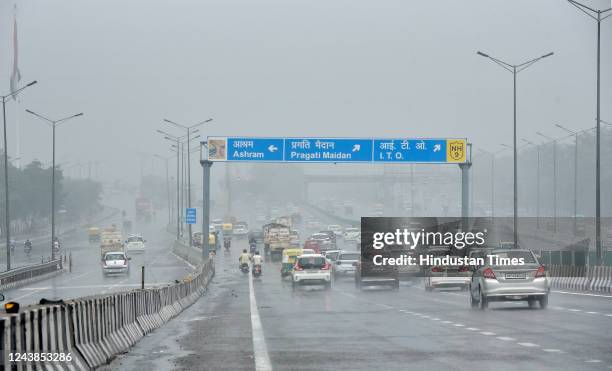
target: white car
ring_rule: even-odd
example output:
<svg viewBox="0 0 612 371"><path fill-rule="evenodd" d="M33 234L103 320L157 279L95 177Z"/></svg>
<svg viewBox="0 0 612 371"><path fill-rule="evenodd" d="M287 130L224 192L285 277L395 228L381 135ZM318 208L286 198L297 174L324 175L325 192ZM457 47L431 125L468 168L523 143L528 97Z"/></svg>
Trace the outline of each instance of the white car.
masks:
<svg viewBox="0 0 612 371"><path fill-rule="evenodd" d="M129 274L129 260L131 260L124 251L115 251L105 253L103 258L102 265L103 273L104 275L113 274Z"/></svg>
<svg viewBox="0 0 612 371"><path fill-rule="evenodd" d="M361 256L359 252L341 251L337 256L334 262L334 277L338 277L341 275L354 275L357 264L361 261Z"/></svg>
<svg viewBox="0 0 612 371"><path fill-rule="evenodd" d="M301 255L296 258L292 274L292 286L294 290L301 285L324 285L326 289L330 289L332 280L331 265L329 261L321 254L304 254L306 255Z"/></svg>
<svg viewBox="0 0 612 371"><path fill-rule="evenodd" d="M334 234L338 237L342 236L342 229L340 225L329 225L327 228L327 230L334 232Z"/></svg>
<svg viewBox="0 0 612 371"><path fill-rule="evenodd" d="M146 240L144 240L142 236L138 235L130 235L126 241L126 247L127 251L132 252L144 252L146 247L145 244Z"/></svg>
<svg viewBox="0 0 612 371"><path fill-rule="evenodd" d="M357 241L360 237L360 231L358 228L350 227L346 227L344 233L344 240L347 241Z"/></svg>

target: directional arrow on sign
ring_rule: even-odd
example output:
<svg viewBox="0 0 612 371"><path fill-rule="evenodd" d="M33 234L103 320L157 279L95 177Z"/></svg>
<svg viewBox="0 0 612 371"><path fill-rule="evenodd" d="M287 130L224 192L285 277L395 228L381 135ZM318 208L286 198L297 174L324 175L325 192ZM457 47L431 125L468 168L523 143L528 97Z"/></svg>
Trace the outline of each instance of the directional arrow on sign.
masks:
<svg viewBox="0 0 612 371"><path fill-rule="evenodd" d="M279 149L275 146L273 145L269 145L271 146L268 146L268 150L273 153L277 151Z"/></svg>
<svg viewBox="0 0 612 371"><path fill-rule="evenodd" d="M361 146L360 144L354 144L352 151L352 152L356 152L360 150Z"/></svg>

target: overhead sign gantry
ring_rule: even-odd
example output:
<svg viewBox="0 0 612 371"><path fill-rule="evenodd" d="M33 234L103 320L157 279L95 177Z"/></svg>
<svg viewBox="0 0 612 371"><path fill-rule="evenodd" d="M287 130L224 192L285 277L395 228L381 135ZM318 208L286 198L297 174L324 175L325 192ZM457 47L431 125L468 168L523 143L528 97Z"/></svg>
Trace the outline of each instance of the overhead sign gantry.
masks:
<svg viewBox="0 0 612 371"><path fill-rule="evenodd" d="M447 163L458 164L467 162L467 140L463 138L318 138L276 138L244 137L208 137L207 143L208 149L208 160L213 162L220 161L231 162L246 161L269 162L294 162L298 163L313 162L349 162L362 163L366 162L397 163Z"/></svg>

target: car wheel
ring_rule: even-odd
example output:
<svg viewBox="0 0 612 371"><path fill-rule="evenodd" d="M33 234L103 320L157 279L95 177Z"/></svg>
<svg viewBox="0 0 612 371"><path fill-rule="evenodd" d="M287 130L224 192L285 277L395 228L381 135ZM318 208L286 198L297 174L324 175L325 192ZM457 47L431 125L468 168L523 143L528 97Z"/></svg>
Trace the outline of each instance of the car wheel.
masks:
<svg viewBox="0 0 612 371"><path fill-rule="evenodd" d="M534 309L536 306L536 300L533 298L529 298L528 300L528 304L529 308Z"/></svg>
<svg viewBox="0 0 612 371"><path fill-rule="evenodd" d="M479 306L481 310L484 310L488 308L488 302L486 296L485 297L481 290L479 290L479 297L480 295L479 302Z"/></svg>
<svg viewBox="0 0 612 371"><path fill-rule="evenodd" d="M548 295L542 296L539 300L540 309L546 309L548 304Z"/></svg>

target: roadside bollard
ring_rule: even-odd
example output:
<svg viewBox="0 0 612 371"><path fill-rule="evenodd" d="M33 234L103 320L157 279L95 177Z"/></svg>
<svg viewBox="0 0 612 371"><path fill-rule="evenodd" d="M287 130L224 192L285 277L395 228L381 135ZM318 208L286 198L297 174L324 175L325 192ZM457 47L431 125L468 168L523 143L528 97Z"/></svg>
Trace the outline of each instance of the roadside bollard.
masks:
<svg viewBox="0 0 612 371"><path fill-rule="evenodd" d="M144 291L145 285L145 269L144 265L142 266L141 267L141 289L143 289Z"/></svg>

